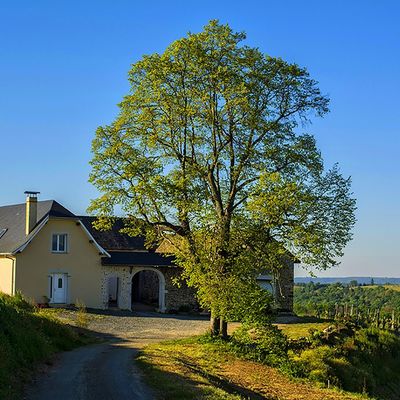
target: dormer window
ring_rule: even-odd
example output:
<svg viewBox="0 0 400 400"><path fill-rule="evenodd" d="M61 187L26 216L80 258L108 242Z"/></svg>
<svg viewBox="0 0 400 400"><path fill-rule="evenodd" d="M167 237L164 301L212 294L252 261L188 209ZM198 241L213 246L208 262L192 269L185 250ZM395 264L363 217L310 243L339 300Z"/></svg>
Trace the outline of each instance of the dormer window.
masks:
<svg viewBox="0 0 400 400"><path fill-rule="evenodd" d="M52 252L55 253L66 253L67 251L67 234L53 234L52 237Z"/></svg>

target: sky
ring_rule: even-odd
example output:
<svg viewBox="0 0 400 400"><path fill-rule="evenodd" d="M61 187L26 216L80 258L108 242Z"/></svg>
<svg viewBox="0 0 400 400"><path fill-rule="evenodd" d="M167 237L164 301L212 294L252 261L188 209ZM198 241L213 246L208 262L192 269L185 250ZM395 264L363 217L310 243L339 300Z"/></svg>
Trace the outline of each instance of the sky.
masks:
<svg viewBox="0 0 400 400"><path fill-rule="evenodd" d="M223 23L229 23L234 30L247 32L246 44L260 48L263 52L306 67L321 89L331 100L330 113L322 119L316 119L305 130L314 135L328 168L337 162L344 176L351 176L354 195L357 199L357 221L352 242L346 247L340 266L323 272L314 272L319 276L385 276L400 277L400 263L396 248L400 243L400 179L399 99L400 87L400 3L396 1L272 1L143 1L103 0L36 1L0 0L0 205L24 202L24 190L40 190L40 199L55 199L75 213L83 214L96 191L88 182L91 154L91 143L97 127L112 122L118 111L117 105L128 91L127 73L131 65L144 55L162 51L172 42L190 32L199 32L210 19L218 19ZM297 269L297 275L306 275L305 270Z"/></svg>

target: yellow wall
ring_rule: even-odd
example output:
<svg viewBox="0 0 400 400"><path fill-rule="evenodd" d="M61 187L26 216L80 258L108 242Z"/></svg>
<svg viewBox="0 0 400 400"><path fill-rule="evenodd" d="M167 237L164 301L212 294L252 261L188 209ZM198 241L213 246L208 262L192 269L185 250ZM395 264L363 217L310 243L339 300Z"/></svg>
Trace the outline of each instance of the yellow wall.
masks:
<svg viewBox="0 0 400 400"><path fill-rule="evenodd" d="M98 250L94 244L89 242L89 238L81 226L77 225L74 220L50 219L28 246L20 253L16 255L17 260L16 267L16 290L20 290L24 295L38 302L43 302L43 296L49 296L49 274L54 273L68 273L68 280L67 303L76 303L77 298L88 307L95 308L102 308L101 289L101 260ZM51 251L52 233L66 233L68 237L67 253L57 254Z"/></svg>
<svg viewBox="0 0 400 400"><path fill-rule="evenodd" d="M13 294L13 260L9 258L1 257L0 260L0 291L9 294Z"/></svg>

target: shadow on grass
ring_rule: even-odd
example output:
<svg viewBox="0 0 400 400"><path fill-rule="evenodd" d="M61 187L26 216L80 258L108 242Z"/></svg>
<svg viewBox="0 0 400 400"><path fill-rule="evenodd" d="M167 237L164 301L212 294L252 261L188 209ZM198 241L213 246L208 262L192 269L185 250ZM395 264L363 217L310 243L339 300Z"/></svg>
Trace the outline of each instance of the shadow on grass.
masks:
<svg viewBox="0 0 400 400"><path fill-rule="evenodd" d="M178 357L173 358L174 364L183 367L184 370L180 373L176 372L166 371L146 360L146 357L141 357L143 353L139 352L138 356L136 361L144 373L146 382L160 393L160 397L164 400L188 400L192 399L195 400L212 395L214 399L225 398L215 390L219 389L228 394L238 396L242 398L258 400L264 399L277 400L272 397L266 397L252 390L236 384L226 378L205 370L198 365ZM188 376L189 372L200 378L197 380ZM171 363L171 357L164 356L167 363ZM162 392L159 390L162 386Z"/></svg>
<svg viewBox="0 0 400 400"><path fill-rule="evenodd" d="M273 319L273 323L276 324L293 324L314 323L334 322L334 320L325 318L320 318L312 316L299 316L295 315L291 316L280 316L278 315L277 317Z"/></svg>

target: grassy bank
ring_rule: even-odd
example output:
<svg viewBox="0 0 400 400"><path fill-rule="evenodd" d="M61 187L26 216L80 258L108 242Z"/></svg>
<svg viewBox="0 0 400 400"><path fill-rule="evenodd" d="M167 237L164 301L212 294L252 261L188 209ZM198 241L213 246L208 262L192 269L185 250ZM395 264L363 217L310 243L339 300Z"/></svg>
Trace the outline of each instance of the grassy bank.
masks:
<svg viewBox="0 0 400 400"><path fill-rule="evenodd" d="M52 312L44 310L38 310L20 296L10 296L0 293L0 399L13 399L18 397L21 385L30 375L35 363L46 360L55 352L69 350L87 342L87 339L82 337L59 321Z"/></svg>
<svg viewBox="0 0 400 400"><path fill-rule="evenodd" d="M211 341L204 337L173 341L148 346L139 354L138 361L144 373L148 384L158 391L159 399L170 400L212 400L263 399L298 400L304 399L311 400L353 400L367 397L317 387L310 383L288 377L275 368L237 356L232 349L230 344L222 341Z"/></svg>

